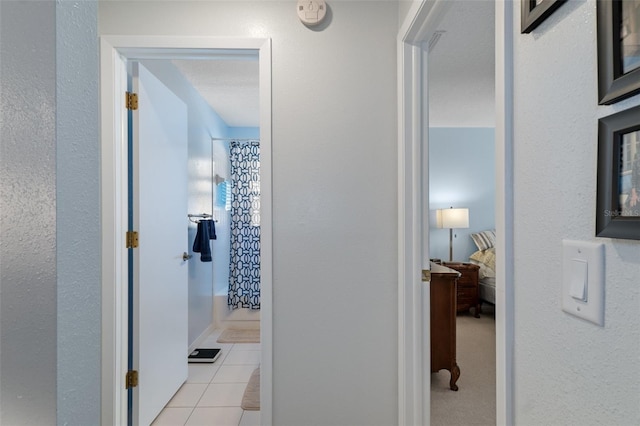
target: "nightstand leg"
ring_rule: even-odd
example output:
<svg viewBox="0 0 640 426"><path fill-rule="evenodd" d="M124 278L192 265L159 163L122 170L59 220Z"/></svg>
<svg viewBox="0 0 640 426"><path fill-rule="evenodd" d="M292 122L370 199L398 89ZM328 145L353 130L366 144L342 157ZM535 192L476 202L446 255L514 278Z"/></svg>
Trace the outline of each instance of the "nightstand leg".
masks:
<svg viewBox="0 0 640 426"><path fill-rule="evenodd" d="M480 318L480 303L478 303L475 308L475 315L473 315L477 318Z"/></svg>
<svg viewBox="0 0 640 426"><path fill-rule="evenodd" d="M456 383L460 376L460 369L456 362L451 371L450 385L450 389L454 391L458 391L458 387Z"/></svg>

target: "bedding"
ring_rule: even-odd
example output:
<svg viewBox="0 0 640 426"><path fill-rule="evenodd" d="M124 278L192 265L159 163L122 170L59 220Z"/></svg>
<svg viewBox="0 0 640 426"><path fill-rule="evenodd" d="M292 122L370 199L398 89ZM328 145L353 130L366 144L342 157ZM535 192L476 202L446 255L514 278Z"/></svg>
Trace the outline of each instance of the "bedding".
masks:
<svg viewBox="0 0 640 426"><path fill-rule="evenodd" d="M474 252L470 257L470 262L480 266L479 275L479 298L484 301L495 304L495 247L492 247Z"/></svg>
<svg viewBox="0 0 640 426"><path fill-rule="evenodd" d="M479 278L490 277L495 278L495 246L485 250L479 250L473 253L470 257L470 262L480 266Z"/></svg>
<svg viewBox="0 0 640 426"><path fill-rule="evenodd" d="M485 301L495 305L496 288L495 285L495 277L486 277L479 280L479 298L481 299L481 303Z"/></svg>

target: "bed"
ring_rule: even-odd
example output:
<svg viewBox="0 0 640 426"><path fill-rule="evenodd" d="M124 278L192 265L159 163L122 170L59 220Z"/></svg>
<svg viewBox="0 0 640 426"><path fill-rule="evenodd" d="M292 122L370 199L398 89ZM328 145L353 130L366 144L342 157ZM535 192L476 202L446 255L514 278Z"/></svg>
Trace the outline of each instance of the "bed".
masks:
<svg viewBox="0 0 640 426"><path fill-rule="evenodd" d="M495 305L495 239L495 230L489 230L476 233L470 235L478 249L469 258L470 262L479 266L479 295L480 303L487 302Z"/></svg>

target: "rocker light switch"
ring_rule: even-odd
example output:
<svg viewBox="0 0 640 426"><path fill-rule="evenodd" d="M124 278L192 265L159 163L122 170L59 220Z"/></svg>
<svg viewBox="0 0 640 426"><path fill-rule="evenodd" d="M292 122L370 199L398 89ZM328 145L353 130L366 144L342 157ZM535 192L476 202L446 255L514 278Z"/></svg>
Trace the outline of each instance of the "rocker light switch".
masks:
<svg viewBox="0 0 640 426"><path fill-rule="evenodd" d="M600 243L567 240L563 240L563 268L562 291L562 307L563 311L601 326L604 326L604 246Z"/></svg>
<svg viewBox="0 0 640 426"><path fill-rule="evenodd" d="M588 269L588 265L585 261L577 259L571 259L571 274L570 295L575 299L583 302L587 302L587 287Z"/></svg>

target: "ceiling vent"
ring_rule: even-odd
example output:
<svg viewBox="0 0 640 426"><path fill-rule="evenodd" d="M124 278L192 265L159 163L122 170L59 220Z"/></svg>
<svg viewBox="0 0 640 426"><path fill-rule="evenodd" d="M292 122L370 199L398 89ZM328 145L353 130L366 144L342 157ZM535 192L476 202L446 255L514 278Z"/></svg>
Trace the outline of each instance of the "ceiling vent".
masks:
<svg viewBox="0 0 640 426"><path fill-rule="evenodd" d="M447 31L443 30L438 30L433 33L433 34L431 38L428 43L428 52L431 52L434 48L442 36Z"/></svg>

